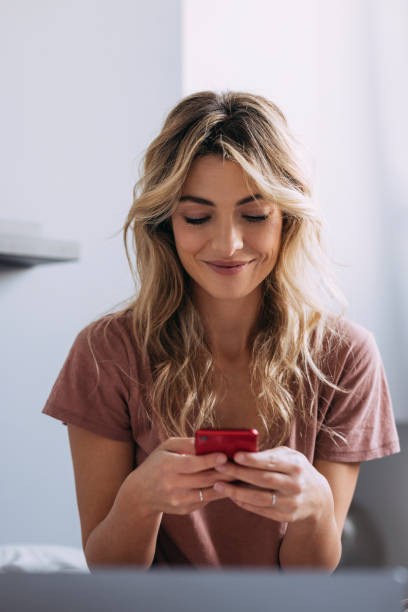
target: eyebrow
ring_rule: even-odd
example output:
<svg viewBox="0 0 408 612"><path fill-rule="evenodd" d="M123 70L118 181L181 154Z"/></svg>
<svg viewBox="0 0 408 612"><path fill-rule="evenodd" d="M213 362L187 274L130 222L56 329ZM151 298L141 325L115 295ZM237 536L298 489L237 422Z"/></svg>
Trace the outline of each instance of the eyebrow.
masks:
<svg viewBox="0 0 408 612"><path fill-rule="evenodd" d="M215 207L215 203L209 200L191 195L185 195L181 197L180 196L179 201L185 201L187 200L206 205ZM239 206L252 201L259 199L263 199L262 194L254 194L256 195L246 197L238 201L235 205Z"/></svg>

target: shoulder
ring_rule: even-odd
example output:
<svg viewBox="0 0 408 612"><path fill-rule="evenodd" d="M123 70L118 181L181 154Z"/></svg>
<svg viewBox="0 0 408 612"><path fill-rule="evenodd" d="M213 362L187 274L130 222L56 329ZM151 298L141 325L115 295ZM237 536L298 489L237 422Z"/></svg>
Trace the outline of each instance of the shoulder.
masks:
<svg viewBox="0 0 408 612"><path fill-rule="evenodd" d="M350 461L357 462L384 456L399 451L398 438L392 408L392 404L386 377L380 353L373 333L363 326L344 317L332 321L330 334L335 341L325 357L327 368L324 372L331 384L322 383L319 390L319 430L315 457L331 461ZM340 442L332 437L333 432L340 433L345 439ZM322 422L326 429L320 429Z"/></svg>
<svg viewBox="0 0 408 612"><path fill-rule="evenodd" d="M113 316L107 315L88 324L77 334L70 351L52 389L43 412L58 419L112 439L128 441L132 439L131 425L139 425L139 416L136 412L130 415L130 405L139 384L138 373L135 356L132 352L131 326L126 315Z"/></svg>
<svg viewBox="0 0 408 612"><path fill-rule="evenodd" d="M73 345L82 352L85 351L99 356L108 358L114 356L125 355L129 356L134 353L134 342L132 334L132 329L131 314L129 310L128 312L112 313L99 318L89 323L78 332Z"/></svg>
<svg viewBox="0 0 408 612"><path fill-rule="evenodd" d="M113 373L124 372L132 378L140 376L139 366L143 366L141 355L135 341L132 329L132 315L130 311L112 313L99 318L89 323L77 333L67 358L67 364L72 364L79 376L95 376L99 379L101 368L106 372Z"/></svg>
<svg viewBox="0 0 408 612"><path fill-rule="evenodd" d="M358 323L344 316L339 316L331 315L328 317L323 344L326 357L328 361L342 362L349 361L356 362L362 360L378 360L379 356L378 347L373 333L365 327Z"/></svg>

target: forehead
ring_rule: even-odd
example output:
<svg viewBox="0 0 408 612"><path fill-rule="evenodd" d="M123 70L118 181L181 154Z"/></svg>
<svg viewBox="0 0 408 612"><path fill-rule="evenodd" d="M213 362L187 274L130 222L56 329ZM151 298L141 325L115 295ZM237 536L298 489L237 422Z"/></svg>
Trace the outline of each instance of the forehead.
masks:
<svg viewBox="0 0 408 612"><path fill-rule="evenodd" d="M194 159L186 179L183 185L182 194L194 188L202 192L193 195L203 195L202 190L208 193L215 191L222 191L229 192L233 189L236 192L248 193L248 187L254 188L253 182L247 177L241 167L237 162L223 159L221 156L213 155L205 155Z"/></svg>

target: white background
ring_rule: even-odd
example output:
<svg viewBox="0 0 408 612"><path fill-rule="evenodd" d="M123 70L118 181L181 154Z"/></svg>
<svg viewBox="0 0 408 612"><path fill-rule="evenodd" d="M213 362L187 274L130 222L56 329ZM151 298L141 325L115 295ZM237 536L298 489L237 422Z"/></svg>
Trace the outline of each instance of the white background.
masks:
<svg viewBox="0 0 408 612"><path fill-rule="evenodd" d="M40 412L78 331L92 321L132 294L133 286L119 230L132 203L132 188L137 179L140 156L155 135L170 108L179 100L181 93L180 3L156 0L143 4L128 0L56 0L9 0L1 2L0 37L0 60L2 80L0 166L0 217L41 223L45 236L79 241L82 252L78 263L49 264L21 270L5 269L0 270L1 409L0 414L0 543L38 543L81 544L66 426Z"/></svg>

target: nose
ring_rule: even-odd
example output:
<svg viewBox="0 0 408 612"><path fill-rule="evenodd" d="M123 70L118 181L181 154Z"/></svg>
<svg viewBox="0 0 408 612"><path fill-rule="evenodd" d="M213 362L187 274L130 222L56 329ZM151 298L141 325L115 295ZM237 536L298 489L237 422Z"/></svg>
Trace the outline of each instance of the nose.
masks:
<svg viewBox="0 0 408 612"><path fill-rule="evenodd" d="M242 249L243 245L242 229L231 220L224 220L218 223L214 229L214 234L211 241L211 246L213 251L219 254L220 257L229 257L235 252Z"/></svg>

